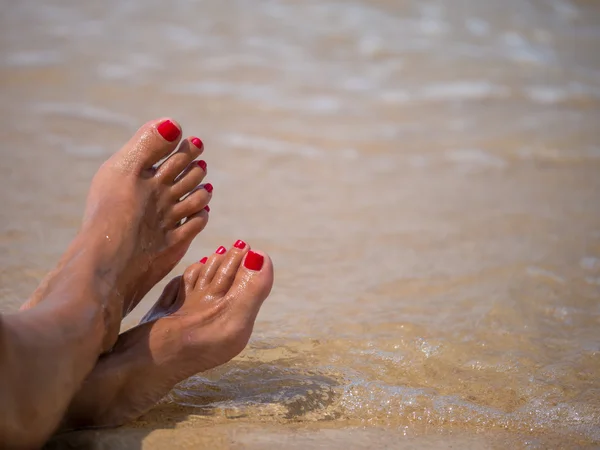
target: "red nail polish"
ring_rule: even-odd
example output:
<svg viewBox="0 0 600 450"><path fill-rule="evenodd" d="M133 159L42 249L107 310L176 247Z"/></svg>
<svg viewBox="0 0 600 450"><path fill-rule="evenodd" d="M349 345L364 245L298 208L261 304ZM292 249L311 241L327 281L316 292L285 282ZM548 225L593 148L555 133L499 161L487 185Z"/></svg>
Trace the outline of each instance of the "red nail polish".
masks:
<svg viewBox="0 0 600 450"><path fill-rule="evenodd" d="M264 257L261 255L252 251L249 251L245 258L244 265L246 268L254 271L258 271L262 268L264 261Z"/></svg>
<svg viewBox="0 0 600 450"><path fill-rule="evenodd" d="M226 252L226 248L222 246L220 246L216 251L215 253L220 254L224 254Z"/></svg>
<svg viewBox="0 0 600 450"><path fill-rule="evenodd" d="M169 120L166 120L157 126L157 130L162 137L166 140L170 142L174 141L178 138L180 134L180 130L174 123Z"/></svg>
<svg viewBox="0 0 600 450"><path fill-rule="evenodd" d="M210 208L207 204L203 209L208 212L210 212Z"/></svg>
<svg viewBox="0 0 600 450"><path fill-rule="evenodd" d="M195 137L191 139L192 144L198 148L201 149L203 148L203 143L199 138Z"/></svg>
<svg viewBox="0 0 600 450"><path fill-rule="evenodd" d="M201 168L202 168L202 170L206 172L207 167L207 163L203 160L199 160L201 161L197 161L197 165Z"/></svg>
<svg viewBox="0 0 600 450"><path fill-rule="evenodd" d="M208 183L204 185L205 190L209 192L210 193L212 193L213 189L213 188L212 184Z"/></svg>
<svg viewBox="0 0 600 450"><path fill-rule="evenodd" d="M244 249L246 247L246 243L245 242L241 240L237 240L234 245L234 247L240 249Z"/></svg>
<svg viewBox="0 0 600 450"><path fill-rule="evenodd" d="M199 260L199 263L204 264L206 263L208 259L207 257L203 257L203 258Z"/></svg>

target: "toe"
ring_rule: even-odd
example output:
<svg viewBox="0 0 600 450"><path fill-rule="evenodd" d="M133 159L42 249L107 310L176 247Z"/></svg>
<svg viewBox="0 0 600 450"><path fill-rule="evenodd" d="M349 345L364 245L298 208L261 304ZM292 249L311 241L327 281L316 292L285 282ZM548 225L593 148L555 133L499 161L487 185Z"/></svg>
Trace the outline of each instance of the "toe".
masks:
<svg viewBox="0 0 600 450"><path fill-rule="evenodd" d="M177 276L171 280L164 289L160 297L150 309L143 317L139 323L143 323L157 319L169 313L172 307L176 301L178 296L180 286L181 276Z"/></svg>
<svg viewBox="0 0 600 450"><path fill-rule="evenodd" d="M186 294L189 294L194 288L198 279L206 267L205 265L206 259L202 263L202 258L200 261L188 267L185 271L183 275L183 281L185 288Z"/></svg>
<svg viewBox="0 0 600 450"><path fill-rule="evenodd" d="M170 214L170 221L173 227L180 221L185 218L193 215L203 210L209 203L211 196L212 186L209 184L198 187L182 200L174 205Z"/></svg>
<svg viewBox="0 0 600 450"><path fill-rule="evenodd" d="M192 215L187 217L184 223L171 231L172 238L177 242L188 244L202 231L208 222L209 214L208 209L202 209L202 210Z"/></svg>
<svg viewBox="0 0 600 450"><path fill-rule="evenodd" d="M216 251L205 260L204 267L200 275L197 280L194 288L196 291L203 290L207 289L210 284L218 271L220 267L226 256L227 250L224 246L219 246Z"/></svg>
<svg viewBox="0 0 600 450"><path fill-rule="evenodd" d="M243 326L249 323L253 323L263 302L269 294L273 284L274 276L272 260L264 252L250 251L246 254L233 282L232 286L226 297L231 304L231 314L237 317L238 323Z"/></svg>
<svg viewBox="0 0 600 450"><path fill-rule="evenodd" d="M239 240L227 251L225 256L208 287L208 291L209 295L217 297L222 297L230 290L242 261L250 249L248 245L243 241Z"/></svg>
<svg viewBox="0 0 600 450"><path fill-rule="evenodd" d="M122 165L134 167L140 171L150 169L162 159L171 153L176 147L181 135L181 127L172 119L164 118L148 122L142 126L128 143L123 148L119 154Z"/></svg>
<svg viewBox="0 0 600 450"><path fill-rule="evenodd" d="M177 179L171 189L173 194L173 197L176 201L186 195L200 184L206 175L207 166L205 161L202 160L198 161L193 161Z"/></svg>
<svg viewBox="0 0 600 450"><path fill-rule="evenodd" d="M162 180L167 184L171 185L186 167L197 157L203 152L203 143L199 138L191 137L182 142L178 150L161 164L156 173L156 177Z"/></svg>

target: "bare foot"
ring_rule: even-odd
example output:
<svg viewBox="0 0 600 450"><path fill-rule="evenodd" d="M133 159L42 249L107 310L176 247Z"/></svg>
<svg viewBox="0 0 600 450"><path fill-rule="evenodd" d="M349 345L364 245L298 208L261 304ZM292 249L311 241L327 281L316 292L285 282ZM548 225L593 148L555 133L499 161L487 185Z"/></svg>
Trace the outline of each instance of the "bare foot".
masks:
<svg viewBox="0 0 600 450"><path fill-rule="evenodd" d="M158 119L143 125L128 143L100 167L93 180L88 196L81 230L59 262L56 269L49 274L22 309L30 308L41 302L48 294L62 287L79 290L83 293L101 291L98 296L89 295L89 301L101 301L106 331L102 345L104 351L113 346L117 338L122 317L133 308L150 289L172 269L185 253L192 240L206 225L208 218L208 203L211 197L212 184L199 185L205 176L206 166L205 161L193 161L203 150L202 142L194 137L184 140L177 151L157 167L159 162L174 151L181 137L181 128L171 119Z"/></svg>
<svg viewBox="0 0 600 450"><path fill-rule="evenodd" d="M228 252L222 246L210 257L188 267L183 276L171 280L154 306L138 326L120 335L112 353L102 356L71 404L63 424L64 429L98 426L117 426L140 416L167 394L174 385L190 376L225 363L241 352L248 342L257 315L273 284L273 269L271 261L265 254L251 251L244 242L238 241Z"/></svg>

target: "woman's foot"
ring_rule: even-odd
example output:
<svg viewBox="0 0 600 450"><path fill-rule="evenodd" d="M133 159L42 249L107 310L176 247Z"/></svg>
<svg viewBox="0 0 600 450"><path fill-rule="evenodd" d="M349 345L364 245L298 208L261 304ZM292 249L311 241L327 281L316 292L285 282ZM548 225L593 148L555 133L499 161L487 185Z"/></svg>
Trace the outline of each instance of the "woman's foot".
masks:
<svg viewBox="0 0 600 450"><path fill-rule="evenodd" d="M55 290L68 289L84 293L81 300L95 303L88 305L91 312L96 305L100 307L106 333L102 341L102 350L110 349L117 339L121 318L134 307L148 291L170 271L186 252L192 240L206 225L208 218L208 204L211 198L212 184L199 185L206 173L206 162L193 160L203 152L203 145L199 138L191 137L183 141L177 151L171 155L181 138L181 128L171 119L161 119L146 123L123 148L102 165L94 177L88 196L81 230L54 270L43 281L30 300L21 309L27 309L54 295ZM157 164L169 155L161 165Z"/></svg>
<svg viewBox="0 0 600 450"><path fill-rule="evenodd" d="M63 424L64 429L97 426L116 426L140 416L167 394L174 385L190 376L225 363L241 352L248 342L256 317L263 302L269 294L273 283L273 269L271 260L265 254L251 251L244 242L238 241L227 251L222 246L212 255L189 267L182 276L171 280L156 303L138 326L120 335L112 353L102 356L71 404Z"/></svg>

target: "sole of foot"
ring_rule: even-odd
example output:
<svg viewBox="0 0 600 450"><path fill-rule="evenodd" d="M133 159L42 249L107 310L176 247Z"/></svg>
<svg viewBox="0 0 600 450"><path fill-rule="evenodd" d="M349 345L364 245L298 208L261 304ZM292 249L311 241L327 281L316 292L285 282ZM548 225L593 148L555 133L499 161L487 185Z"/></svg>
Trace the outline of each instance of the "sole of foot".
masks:
<svg viewBox="0 0 600 450"><path fill-rule="evenodd" d="M193 375L226 363L242 351L248 342L260 307L271 291L274 278L272 261L265 253L252 251L244 241L237 241L229 250L221 246L214 254L187 268L184 274L171 280L158 300L139 325L121 335L111 353L102 356L71 404L63 425L64 429L88 427L117 426L140 416L166 395L175 384Z"/></svg>
<svg viewBox="0 0 600 450"><path fill-rule="evenodd" d="M95 294L81 300L100 302L106 330L102 343L102 351L110 349L116 341L122 317L127 314L156 283L166 276L183 256L194 238L207 224L213 188L211 184L201 184L206 174L206 162L194 160L203 152L203 142L194 136L181 141L181 127L172 119L164 118L148 122L142 126L125 146L102 165L93 179L87 199L83 221L80 231L56 267L42 282L40 286L22 309L28 309L50 298L53 291L70 289L91 291Z"/></svg>

